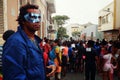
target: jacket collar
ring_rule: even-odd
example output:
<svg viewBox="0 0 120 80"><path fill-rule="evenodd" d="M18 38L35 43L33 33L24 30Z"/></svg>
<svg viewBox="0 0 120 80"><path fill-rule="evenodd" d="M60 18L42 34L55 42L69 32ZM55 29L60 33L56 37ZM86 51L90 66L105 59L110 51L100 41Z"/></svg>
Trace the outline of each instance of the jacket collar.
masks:
<svg viewBox="0 0 120 80"><path fill-rule="evenodd" d="M41 40L36 34L35 36L35 40L37 44L38 48L35 46L35 45L29 38L22 28L22 26L18 26L18 33L19 31L21 35L28 46L30 49L31 47L41 52L42 51L39 45L39 44L41 41Z"/></svg>

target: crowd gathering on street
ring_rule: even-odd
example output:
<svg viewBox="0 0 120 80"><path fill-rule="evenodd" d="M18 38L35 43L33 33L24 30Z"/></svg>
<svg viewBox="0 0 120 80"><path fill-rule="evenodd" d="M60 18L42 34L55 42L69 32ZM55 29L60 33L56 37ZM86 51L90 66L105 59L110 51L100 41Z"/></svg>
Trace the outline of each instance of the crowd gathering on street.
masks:
<svg viewBox="0 0 120 80"><path fill-rule="evenodd" d="M95 80L96 73L97 74L101 74L101 78L104 80L114 80L114 77L116 77L120 80L120 41L118 40L114 41L110 40L111 41L106 41L105 39L101 40L97 39L96 41L92 40L75 40L71 39L67 41L59 39L51 40L45 37L46 38L40 39L35 33L38 29L39 31L40 25L41 17L39 9L37 5L27 4L20 8L20 12L19 16L17 20L19 25L17 31L12 33L9 37L7 36L4 36L6 42L4 43L3 47L2 64L2 68L3 80L50 80L50 78L54 76L55 80L62 80L63 77L67 75L67 72L78 72L82 73L85 72L85 80Z"/></svg>
<svg viewBox="0 0 120 80"><path fill-rule="evenodd" d="M85 80L95 80L95 76L96 74L100 74L100 76L102 79L103 80L114 80L114 77L117 77L118 79L118 80L120 79L119 75L120 76L120 43L119 41L115 41L109 40L111 41L105 41L104 38L101 42L98 38L96 41L91 40L85 41L81 41L83 40L78 41L72 40L68 41L54 40L56 41L49 40L45 38L42 43L43 43L44 52L48 54L49 59L53 60L54 62L55 63L56 63L56 58L58 59L57 62L60 62L56 64L62 68L57 68L59 73L59 76L63 77L67 75L65 74L68 72L78 72L82 73L85 72ZM56 52L51 52L54 50ZM58 50L58 46L59 48L59 53ZM54 79L57 80L59 80L58 79ZM49 50L50 49L52 50ZM54 54L56 55L53 55ZM59 79L60 80L60 77Z"/></svg>

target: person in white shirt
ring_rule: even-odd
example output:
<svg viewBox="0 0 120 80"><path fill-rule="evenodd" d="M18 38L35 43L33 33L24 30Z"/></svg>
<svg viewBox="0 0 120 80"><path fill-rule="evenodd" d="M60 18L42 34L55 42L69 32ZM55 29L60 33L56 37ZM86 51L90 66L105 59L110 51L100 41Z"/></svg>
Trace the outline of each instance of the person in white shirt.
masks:
<svg viewBox="0 0 120 80"><path fill-rule="evenodd" d="M103 56L103 58L105 62L103 68L103 80L107 80L105 79L109 78L109 80L113 80L113 77L114 69L118 67L116 66L114 66L111 62L111 61L113 57L112 53L108 53L106 48L106 52ZM107 75L108 75L108 76L107 77Z"/></svg>

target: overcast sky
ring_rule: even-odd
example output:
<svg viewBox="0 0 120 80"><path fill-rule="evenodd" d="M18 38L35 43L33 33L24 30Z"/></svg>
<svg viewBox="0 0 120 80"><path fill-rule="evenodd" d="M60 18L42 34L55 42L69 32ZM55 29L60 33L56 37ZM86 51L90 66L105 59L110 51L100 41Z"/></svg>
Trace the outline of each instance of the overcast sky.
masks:
<svg viewBox="0 0 120 80"><path fill-rule="evenodd" d="M70 19L68 22L68 24L75 23L84 24L90 22L95 23L93 24L98 24L98 14L99 10L100 10L113 1L114 0L55 0L56 12L54 15L66 15L71 18Z"/></svg>

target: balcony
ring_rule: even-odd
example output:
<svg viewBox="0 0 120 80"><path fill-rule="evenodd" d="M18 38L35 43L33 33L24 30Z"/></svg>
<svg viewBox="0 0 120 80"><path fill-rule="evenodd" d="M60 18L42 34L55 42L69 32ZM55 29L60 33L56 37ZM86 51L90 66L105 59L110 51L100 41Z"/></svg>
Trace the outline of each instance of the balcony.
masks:
<svg viewBox="0 0 120 80"><path fill-rule="evenodd" d="M55 1L53 0L46 0L48 5L48 9L51 13L55 13Z"/></svg>

